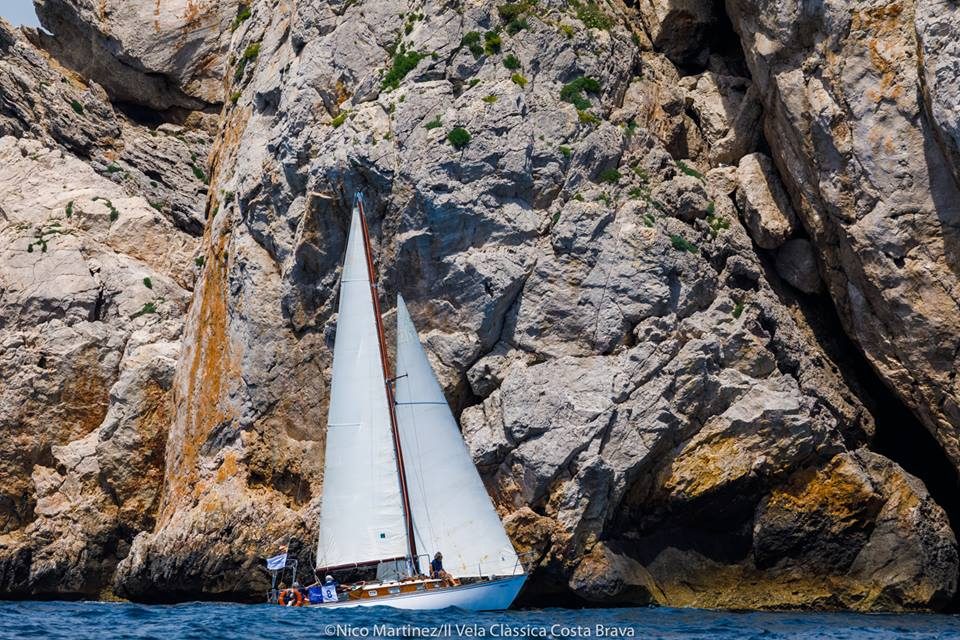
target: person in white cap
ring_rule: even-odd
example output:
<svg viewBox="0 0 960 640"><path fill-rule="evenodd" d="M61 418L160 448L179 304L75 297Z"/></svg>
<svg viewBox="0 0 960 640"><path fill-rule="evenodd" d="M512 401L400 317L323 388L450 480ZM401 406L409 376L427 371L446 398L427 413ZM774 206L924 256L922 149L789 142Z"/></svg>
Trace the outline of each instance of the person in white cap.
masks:
<svg viewBox="0 0 960 640"><path fill-rule="evenodd" d="M324 583L322 586L322 590L323 602L338 602L338 594L337 592L338 584L331 575L327 574L324 579Z"/></svg>

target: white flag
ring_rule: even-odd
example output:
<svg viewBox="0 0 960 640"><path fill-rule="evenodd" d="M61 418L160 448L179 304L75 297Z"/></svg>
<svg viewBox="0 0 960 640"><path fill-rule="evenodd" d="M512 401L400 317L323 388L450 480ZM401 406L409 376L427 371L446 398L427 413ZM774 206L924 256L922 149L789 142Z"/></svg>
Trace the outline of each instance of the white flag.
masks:
<svg viewBox="0 0 960 640"><path fill-rule="evenodd" d="M272 571L273 570L278 570L282 569L286 566L287 556L287 552L279 555L274 556L267 559L267 569Z"/></svg>
<svg viewBox="0 0 960 640"><path fill-rule="evenodd" d="M322 596L323 602L337 602L338 600L337 588L335 584L331 585L322 585Z"/></svg>

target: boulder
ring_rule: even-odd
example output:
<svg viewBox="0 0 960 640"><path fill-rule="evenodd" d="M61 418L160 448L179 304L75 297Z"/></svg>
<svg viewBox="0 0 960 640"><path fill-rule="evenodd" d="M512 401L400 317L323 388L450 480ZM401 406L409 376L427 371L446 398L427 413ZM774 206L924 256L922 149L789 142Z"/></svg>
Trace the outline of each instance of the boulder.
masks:
<svg viewBox="0 0 960 640"><path fill-rule="evenodd" d="M770 158L760 153L752 153L741 158L737 171L738 187L736 197L737 206L752 237L759 247L766 249L775 249L785 242L797 228L797 219L777 172Z"/></svg>
<svg viewBox="0 0 960 640"><path fill-rule="evenodd" d="M685 92L686 109L694 114L699 128L710 148L710 158L713 164L737 164L741 158L755 149L761 136L760 122L762 111L757 92L748 78L718 74L711 70L698 76L685 76L681 82Z"/></svg>
<svg viewBox="0 0 960 640"><path fill-rule="evenodd" d="M643 52L640 59L643 73L632 81L627 88L621 108L611 113L611 121L625 123L631 120L653 133L674 158L697 158L706 151L707 144L699 128L687 112L685 93L680 83L680 76L677 70L664 55L652 52Z"/></svg>
<svg viewBox="0 0 960 640"><path fill-rule="evenodd" d="M624 602L635 605L663 603L664 597L650 574L640 563L625 555L617 553L601 542L596 544L591 552L583 557L572 574L569 583L572 591L587 601L604 605Z"/></svg>

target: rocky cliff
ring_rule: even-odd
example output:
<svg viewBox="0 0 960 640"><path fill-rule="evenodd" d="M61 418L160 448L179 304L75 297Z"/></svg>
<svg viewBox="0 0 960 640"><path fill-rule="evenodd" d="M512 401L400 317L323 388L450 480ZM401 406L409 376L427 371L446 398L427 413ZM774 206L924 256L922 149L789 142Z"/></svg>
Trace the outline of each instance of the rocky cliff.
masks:
<svg viewBox="0 0 960 640"><path fill-rule="evenodd" d="M325 419L339 274L352 193L365 192L386 304L402 291L493 499L518 549L531 553L526 602L939 610L952 604L957 580L958 399L958 147L956 22L935 3L710 1L678 0L539 2L236 0L36 0L44 31L16 31L0 20L0 425L0 591L9 597L116 595L146 601L210 598L257 599L268 583L262 557L285 543L309 566L322 488Z"/></svg>

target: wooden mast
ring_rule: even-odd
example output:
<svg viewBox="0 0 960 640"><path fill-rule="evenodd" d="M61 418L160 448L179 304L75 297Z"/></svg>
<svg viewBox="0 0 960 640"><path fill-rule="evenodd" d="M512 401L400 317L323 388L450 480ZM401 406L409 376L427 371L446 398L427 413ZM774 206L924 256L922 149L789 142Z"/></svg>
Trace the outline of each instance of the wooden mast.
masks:
<svg viewBox="0 0 960 640"><path fill-rule="evenodd" d="M371 291L381 359L393 438L398 472L410 559L415 570L419 571L418 560L409 495L396 409L392 376L389 363L380 305L376 274L364 208L362 194L358 191L355 197L355 203L359 210L365 252L370 280Z"/></svg>

